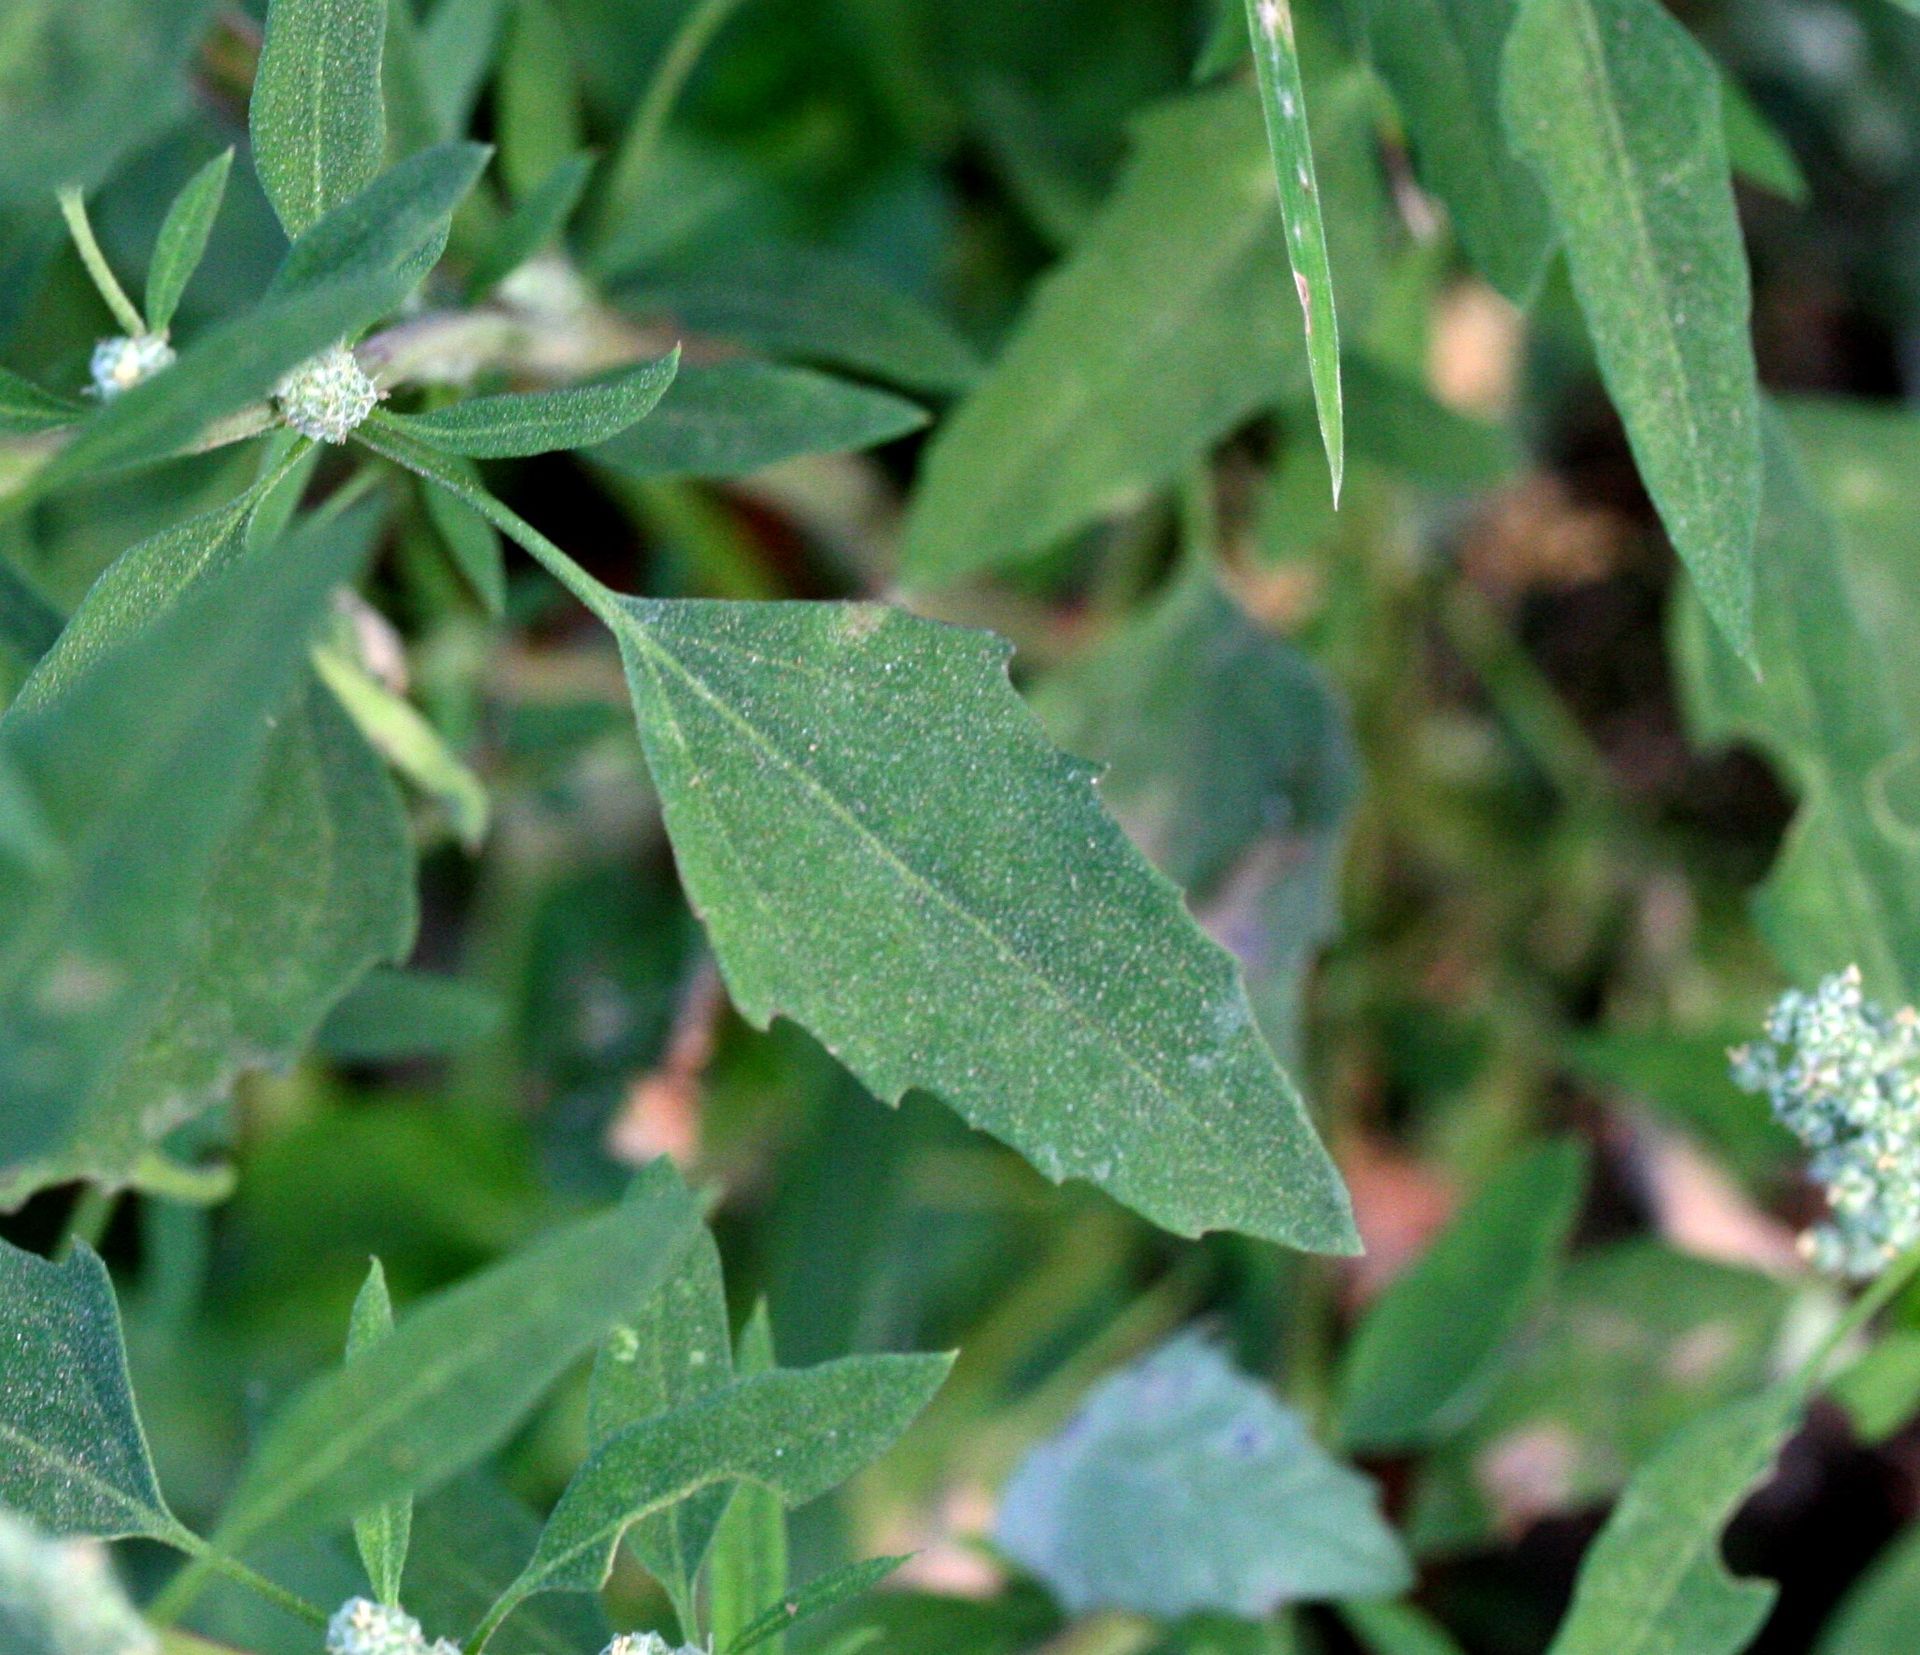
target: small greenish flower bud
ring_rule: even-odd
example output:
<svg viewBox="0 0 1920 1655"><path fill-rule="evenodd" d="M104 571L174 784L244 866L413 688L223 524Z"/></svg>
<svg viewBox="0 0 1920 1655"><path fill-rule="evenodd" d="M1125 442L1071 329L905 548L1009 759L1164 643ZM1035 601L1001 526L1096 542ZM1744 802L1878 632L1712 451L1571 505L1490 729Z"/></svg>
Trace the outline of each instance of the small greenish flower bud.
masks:
<svg viewBox="0 0 1920 1655"><path fill-rule="evenodd" d="M174 363L175 355L164 334L141 334L102 339L95 346L90 361L93 394L104 401L110 400Z"/></svg>
<svg viewBox="0 0 1920 1655"><path fill-rule="evenodd" d="M1769 1012L1763 1040L1729 1052L1733 1078L1746 1091L1766 1094L1776 1117L1810 1149L1809 1171L1827 1192L1830 1218L1802 1239L1803 1250L1820 1269L1857 1278L1871 1277L1920 1242L1920 1014L1908 1006L1892 1012L1865 997L1857 966L1822 981L1813 992L1787 991Z"/></svg>
<svg viewBox="0 0 1920 1655"><path fill-rule="evenodd" d="M328 1624L325 1647L329 1655L428 1655L428 1647L418 1621L398 1608L356 1597L343 1604Z"/></svg>
<svg viewBox="0 0 1920 1655"><path fill-rule="evenodd" d="M0 1510L0 1629L25 1637L30 1647L57 1650L63 1655L152 1655L158 1646L152 1633L143 1625L113 1579L103 1549L93 1544L51 1540L12 1514Z"/></svg>
<svg viewBox="0 0 1920 1655"><path fill-rule="evenodd" d="M380 399L380 392L344 344L331 347L296 367L277 386L273 396L283 419L293 429L314 440L338 445L364 421Z"/></svg>

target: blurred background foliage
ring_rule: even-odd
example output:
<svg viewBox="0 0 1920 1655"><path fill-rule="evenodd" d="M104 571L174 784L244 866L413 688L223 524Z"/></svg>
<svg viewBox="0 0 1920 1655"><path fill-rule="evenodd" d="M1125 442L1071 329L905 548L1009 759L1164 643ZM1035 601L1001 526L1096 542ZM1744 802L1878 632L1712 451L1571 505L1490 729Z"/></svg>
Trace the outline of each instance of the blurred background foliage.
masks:
<svg viewBox="0 0 1920 1655"><path fill-rule="evenodd" d="M1809 1299L1791 1241L1813 1210L1782 1135L1726 1079L1723 1055L1780 986L1861 954L1857 932L1823 935L1833 822L1793 816L1831 757L1718 669L1599 385L1561 266L1524 316L1472 271L1418 175L1391 79L1370 64L1365 0L1297 5L1348 364L1353 463L1337 517L1308 400L1296 304L1258 188L1266 161L1236 57L1239 0L747 0L725 18L644 167L622 184L619 138L690 8L681 0L439 0L412 20L429 113L498 143L503 187L457 221L450 269L485 273L506 217L583 151L600 160L564 243L625 324L703 364L786 363L829 371L840 440L706 431L693 450L526 461L499 474L507 499L616 587L670 596L887 596L1013 637L1016 674L1061 743L1109 765L1104 796L1208 927L1243 958L1267 1035L1289 1058L1352 1187L1368 1257L1311 1261L1229 1235L1177 1243L1082 1185L1058 1189L923 1098L887 1112L791 1026L757 1034L733 1015L676 880L608 641L488 530L385 478L392 526L357 636L448 748L440 786L410 786L423 904L416 958L357 987L290 1073L253 1073L173 1151L238 1167L233 1199L206 1209L142 1197L100 1210L162 1479L189 1521L211 1512L265 1406L332 1355L371 1252L403 1305L622 1188L635 1166L667 1153L709 1188L737 1316L764 1297L786 1362L880 1348L960 1348L955 1376L900 1452L795 1532L797 1578L859 1551L919 1552L879 1610L883 1645L963 1654L1099 1647L984 1543L1006 1478L1107 1371L1196 1321L1336 1436L1357 1321L1498 1167L1553 1134L1588 1146L1566 1265L1506 1307L1516 1336L1412 1441L1351 1442L1421 1561L1420 1602L1472 1652L1542 1648L1602 1508L1669 1426L1775 1370ZM1782 395L1837 540L1784 606L1825 606L1844 587L1879 660L1910 673L1920 576L1920 20L1878 0L1731 0L1675 6L1744 94L1733 130L1763 383ZM113 134L93 212L110 259L138 269L174 189L243 130L258 16L233 6L95 1L44 107L85 109ZM1732 1559L1784 1582L1762 1650L1796 1651L1920 1504L1914 1331L1819 1414L1731 1537ZM76 386L106 320L22 154L0 158L0 351L41 384ZM127 545L246 479L230 451L71 492L0 528L0 551L63 608ZM584 1386L570 1386L482 1479L427 1504L421 1527L480 1532L461 1503L548 1502L584 1442ZM208 261L180 307L183 333L238 308L271 273L280 237L249 170L236 167ZM1314 1609L1259 1629L1193 1622L1168 1650L1418 1650L1387 1627ZM68 1222L71 1191L50 1191L6 1220L11 1237L43 1246ZM299 1640L238 1602L206 1628L269 1655ZM1920 956L1894 945L1879 986L1915 999ZM1842 698L1880 693L1861 657L1835 651ZM396 143L423 108L389 67ZM1898 767L1884 804L1910 829Z"/></svg>

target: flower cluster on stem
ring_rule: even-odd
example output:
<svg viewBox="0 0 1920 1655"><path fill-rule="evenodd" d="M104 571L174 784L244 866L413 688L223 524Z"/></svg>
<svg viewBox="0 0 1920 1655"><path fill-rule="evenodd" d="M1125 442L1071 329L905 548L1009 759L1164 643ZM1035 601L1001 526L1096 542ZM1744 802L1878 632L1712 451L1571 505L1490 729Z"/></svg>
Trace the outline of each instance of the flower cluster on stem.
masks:
<svg viewBox="0 0 1920 1655"><path fill-rule="evenodd" d="M1803 1238L1803 1247L1818 1268L1858 1279L1871 1278L1920 1242L1920 1015L1910 1006L1891 1012L1865 996L1857 966L1823 980L1811 993L1794 990L1783 995L1768 1014L1763 1039L1729 1052L1734 1080L1745 1090L1766 1095L1777 1118L1810 1150L1809 1173L1825 1187L1830 1218Z"/></svg>

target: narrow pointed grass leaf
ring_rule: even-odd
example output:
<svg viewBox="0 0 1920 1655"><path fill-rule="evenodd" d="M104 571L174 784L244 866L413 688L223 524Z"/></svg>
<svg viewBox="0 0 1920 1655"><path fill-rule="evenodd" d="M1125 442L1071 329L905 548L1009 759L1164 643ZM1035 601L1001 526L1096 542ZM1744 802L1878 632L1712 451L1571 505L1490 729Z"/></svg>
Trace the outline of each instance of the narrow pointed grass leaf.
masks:
<svg viewBox="0 0 1920 1655"><path fill-rule="evenodd" d="M620 1537L633 1523L716 1482L748 1480L770 1489L789 1507L801 1505L835 1488L893 1444L930 1400L951 1365L948 1356L886 1356L849 1357L809 1369L777 1371L744 1379L703 1399L629 1428L595 1450L563 1491L526 1569L482 1624L488 1631L522 1600L546 1591L595 1591L604 1582Z"/></svg>
<svg viewBox="0 0 1920 1655"><path fill-rule="evenodd" d="M734 1637L719 1646L724 1655L746 1655L747 1651L764 1647L792 1627L861 1597L908 1561L908 1556L890 1556L855 1562L823 1574L780 1601L771 1605Z"/></svg>
<svg viewBox="0 0 1920 1655"><path fill-rule="evenodd" d="M467 280L467 291L474 296L484 294L560 236L579 202L593 169L595 157L587 153L576 153L557 162L535 188L518 203L477 258Z"/></svg>
<svg viewBox="0 0 1920 1655"><path fill-rule="evenodd" d="M320 1050L348 1062L389 1062L399 1059L448 1056L470 1049L498 1031L505 1017L503 998L475 981L424 971L377 967L366 973L329 1013L315 1036Z"/></svg>
<svg viewBox="0 0 1920 1655"><path fill-rule="evenodd" d="M388 1605L398 1605L412 1526L413 1501L404 1495L356 1515L353 1522L355 1543L377 1600ZM346 1352L348 1364L363 1357L393 1333L394 1316L383 1267L376 1257L351 1310Z"/></svg>
<svg viewBox="0 0 1920 1655"><path fill-rule="evenodd" d="M1735 1655L1748 1647L1770 1610L1778 1590L1771 1582L1733 1577L1720 1556L1721 1533L1747 1495L1765 1477L1797 1415L1797 1396L1785 1385L1768 1394L1722 1407L1680 1429L1633 1478L1583 1560L1570 1607L1547 1655Z"/></svg>
<svg viewBox="0 0 1920 1655"><path fill-rule="evenodd" d="M289 1400L268 1428L223 1516L220 1533L230 1548L267 1536L322 1530L407 1493L426 1493L498 1445L552 1381L665 1276L697 1231L698 1209L686 1192L660 1188L652 1196L567 1225L506 1260L435 1296L398 1321L392 1334L351 1363L318 1376Z"/></svg>
<svg viewBox="0 0 1920 1655"><path fill-rule="evenodd" d="M1530 302L1545 275L1554 245L1554 229L1547 200L1531 167L1513 148L1501 119L1500 80L1503 49L1520 0L1365 0L1366 37L1373 62L1390 88L1406 122L1414 166L1422 184L1445 204L1463 247L1476 266L1506 296L1522 306Z"/></svg>
<svg viewBox="0 0 1920 1655"><path fill-rule="evenodd" d="M1273 209L1274 186L1257 103L1242 87L1182 97L1136 122L1132 156L1113 193L1061 263L1040 282L997 359L935 434L924 453L904 532L902 574L909 587L930 589L1032 558L1101 517L1132 508L1255 410L1306 393L1307 375L1281 228Z"/></svg>
<svg viewBox="0 0 1920 1655"><path fill-rule="evenodd" d="M0 432L12 435L28 435L73 424L87 413L84 404L45 390L11 371L0 369Z"/></svg>
<svg viewBox="0 0 1920 1655"><path fill-rule="evenodd" d="M84 1243L59 1266L0 1241L0 1440L0 1501L53 1535L110 1538L138 1535L177 1544L182 1531L161 1494L134 1399L113 1288L103 1263Z"/></svg>
<svg viewBox="0 0 1920 1655"><path fill-rule="evenodd" d="M1722 130L1719 73L1706 54L1658 0L1524 0L1507 43L1503 82L1504 113L1514 143L1540 172L1564 241L1575 289L1592 335L1603 379L1623 420L1641 476L1710 613L1743 659L1753 664L1753 550L1762 484L1758 394L1749 326L1752 295Z"/></svg>
<svg viewBox="0 0 1920 1655"><path fill-rule="evenodd" d="M1485 1400L1511 1342L1544 1294L1577 1215L1586 1163L1578 1143L1562 1140L1519 1156L1497 1172L1420 1259L1393 1282L1369 1311L1348 1351L1340 1378L1339 1438L1350 1451L1379 1452L1416 1447L1457 1426L1477 1403Z"/></svg>
<svg viewBox="0 0 1920 1655"><path fill-rule="evenodd" d="M504 394L472 398L416 416L388 415L390 423L414 439L444 453L487 459L525 456L603 443L645 418L672 385L680 361L678 348L665 357L599 380L554 391Z"/></svg>
<svg viewBox="0 0 1920 1655"><path fill-rule="evenodd" d="M1257 1032L1235 962L1192 922L1175 888L1152 870L1100 804L1090 767L1056 750L1006 679L1008 648L1000 639L868 605L618 600L611 607L645 749L685 886L707 925L736 1004L759 1027L784 1014L812 1032L876 1094L893 1102L914 1087L940 1095L973 1124L1013 1144L1050 1179L1083 1178L1180 1234L1227 1227L1326 1252L1355 1245L1345 1193L1292 1085Z"/></svg>
<svg viewBox="0 0 1920 1655"><path fill-rule="evenodd" d="M1309 133L1306 108L1290 0L1246 0L1256 73L1272 157L1293 280L1302 311L1314 401L1331 475L1333 499L1338 502L1344 473L1344 429L1340 372L1340 348L1331 267Z"/></svg>
<svg viewBox="0 0 1920 1655"><path fill-rule="evenodd" d="M789 1584L789 1543L785 1510L775 1492L753 1482L736 1485L714 1538L707 1569L708 1623L715 1646L725 1650L747 1630L767 1605L783 1598ZM777 1362L769 1311L764 1299L757 1304L741 1330L734 1370L743 1377L775 1371ZM762 1645L768 1655L784 1655L785 1635L777 1630Z"/></svg>
<svg viewBox="0 0 1920 1655"><path fill-rule="evenodd" d="M926 424L928 415L917 405L890 393L803 368L741 359L687 367L647 421L591 450L591 459L632 478L689 477L722 479L743 476L796 456L860 450L899 437Z"/></svg>
<svg viewBox="0 0 1920 1655"><path fill-rule="evenodd" d="M380 68L386 28L386 0L270 0L248 115L255 165L260 181L290 238L298 236L328 211L360 192L379 171L386 139Z"/></svg>
<svg viewBox="0 0 1920 1655"><path fill-rule="evenodd" d="M371 540L371 516L353 511L285 538L258 556L203 582L167 614L81 670L58 700L11 709L0 722L0 750L26 782L55 833L63 857L58 874L0 865L0 909L9 921L0 943L0 1088L10 1105L0 1116L0 1170L59 1147L158 1016L222 847L249 804L269 742L272 720L294 693L307 642L336 585L351 576Z"/></svg>
<svg viewBox="0 0 1920 1655"><path fill-rule="evenodd" d="M710 1233L702 1228L667 1279L626 1319L613 1327L595 1360L589 1395L588 1440L596 1448L631 1426L724 1387L733 1377L731 1334L719 1253ZM628 1543L644 1566L666 1589L677 1608L690 1604L693 1585L728 1503L728 1490L716 1486L640 1522L629 1532ZM630 1199L644 1199L655 1183L683 1187L670 1159L663 1157L640 1175Z"/></svg>
<svg viewBox="0 0 1920 1655"><path fill-rule="evenodd" d="M161 333L170 326L181 296L200 263L224 197L234 150L230 147L197 171L174 199L161 226L147 274L145 317L149 329Z"/></svg>

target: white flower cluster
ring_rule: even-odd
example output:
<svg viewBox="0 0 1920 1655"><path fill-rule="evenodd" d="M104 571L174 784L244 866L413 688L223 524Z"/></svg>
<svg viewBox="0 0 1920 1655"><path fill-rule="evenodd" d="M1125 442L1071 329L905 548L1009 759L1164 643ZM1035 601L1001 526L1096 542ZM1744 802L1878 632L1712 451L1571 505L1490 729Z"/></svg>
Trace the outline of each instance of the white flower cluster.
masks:
<svg viewBox="0 0 1920 1655"><path fill-rule="evenodd" d="M164 333L144 333L132 336L116 336L98 341L91 355L90 366L93 393L103 401L111 399L154 375L174 362L175 354Z"/></svg>
<svg viewBox="0 0 1920 1655"><path fill-rule="evenodd" d="M660 1634L653 1632L620 1634L608 1645L601 1655L710 1655L705 1648L693 1645L677 1647L669 1645Z"/></svg>
<svg viewBox="0 0 1920 1655"><path fill-rule="evenodd" d="M294 368L276 386L273 397L286 424L313 440L339 445L363 422L381 398L378 389L359 364L352 350L338 343Z"/></svg>
<svg viewBox="0 0 1920 1655"><path fill-rule="evenodd" d="M327 1655L459 1655L458 1645L444 1638L428 1642L418 1621L398 1608L356 1597L345 1602L333 1617L326 1632Z"/></svg>
<svg viewBox="0 0 1920 1655"><path fill-rule="evenodd" d="M1892 1013L1865 997L1856 966L1822 981L1812 993L1788 991L1768 1014L1764 1040L1729 1052L1734 1080L1746 1091L1766 1094L1775 1114L1811 1151L1809 1171L1826 1188L1831 1218L1801 1243L1818 1268L1859 1278L1873 1276L1920 1241L1920 1014L1909 1006Z"/></svg>
<svg viewBox="0 0 1920 1655"><path fill-rule="evenodd" d="M0 1630L26 1639L29 1647L55 1649L66 1655L151 1655L157 1646L154 1635L143 1625L113 1579L103 1550L96 1545L51 1540L10 1513L0 1510Z"/></svg>

